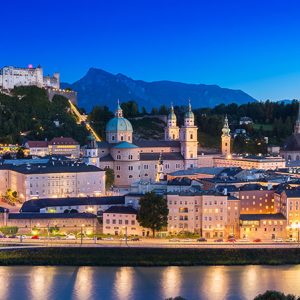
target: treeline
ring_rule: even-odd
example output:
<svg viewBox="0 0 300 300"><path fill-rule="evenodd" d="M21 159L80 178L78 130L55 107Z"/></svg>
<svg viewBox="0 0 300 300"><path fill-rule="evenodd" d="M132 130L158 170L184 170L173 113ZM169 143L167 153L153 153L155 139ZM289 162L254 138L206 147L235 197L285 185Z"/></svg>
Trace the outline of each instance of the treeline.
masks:
<svg viewBox="0 0 300 300"><path fill-rule="evenodd" d="M236 128L246 129L247 135L238 137L234 140L233 147L235 152L240 153L265 153L267 149L265 137L267 137L270 144L274 144L281 145L285 138L292 133L294 125L298 112L298 102L295 100L290 103L265 101L266 102L255 102L239 105L234 103L227 105L221 104L213 108L203 108L193 109L196 123L199 129L200 144L205 147L219 147L220 143L220 136L223 125L225 115L228 115L230 127L233 133ZM143 106L141 109L135 101L129 101L121 104L125 117L132 118L147 115L167 115L170 108L163 105L148 112ZM96 106L88 117L94 124L97 131L104 137L105 125L113 115L107 106L102 107ZM174 109L178 120L178 124L182 126L184 114L187 108L186 106L175 106ZM253 120L254 125L243 126L239 125L240 118L248 116Z"/></svg>
<svg viewBox="0 0 300 300"><path fill-rule="evenodd" d="M52 139L53 137L66 136L72 137L81 144L86 143L88 134L84 126L76 124L76 120L69 112L69 106L66 97L56 95L51 102L48 99L46 90L31 86L33 87L20 87L16 88L11 92L12 96L10 96L0 93L0 143L22 143L23 138L37 140Z"/></svg>

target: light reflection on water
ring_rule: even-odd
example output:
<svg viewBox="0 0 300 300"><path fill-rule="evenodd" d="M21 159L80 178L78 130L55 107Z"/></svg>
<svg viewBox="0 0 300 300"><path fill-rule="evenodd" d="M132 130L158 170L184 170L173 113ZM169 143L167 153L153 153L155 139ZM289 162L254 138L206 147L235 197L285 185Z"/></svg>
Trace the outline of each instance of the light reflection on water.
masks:
<svg viewBox="0 0 300 300"><path fill-rule="evenodd" d="M96 299L115 300L158 300L181 295L189 300L199 299L204 300L245 300L252 299L258 294L268 289L274 289L293 294L300 295L300 287L299 283L300 273L300 265L294 266L234 266L168 267L153 267L149 268L139 267L27 267L0 267L0 300L12 299L17 300L40 300L62 300L92 300Z"/></svg>

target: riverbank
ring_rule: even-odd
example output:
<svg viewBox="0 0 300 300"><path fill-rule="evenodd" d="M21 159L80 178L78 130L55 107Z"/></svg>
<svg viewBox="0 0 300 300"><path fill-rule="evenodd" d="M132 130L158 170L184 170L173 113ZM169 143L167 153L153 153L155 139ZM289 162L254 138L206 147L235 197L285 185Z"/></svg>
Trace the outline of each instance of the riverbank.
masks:
<svg viewBox="0 0 300 300"><path fill-rule="evenodd" d="M266 265L295 264L300 264L300 248L288 249L187 249L165 248L103 248L99 247L95 248L74 247L70 248L66 247L55 247L51 248L43 247L44 248L12 249L1 249L0 254L0 265L58 265L81 266L179 266L216 265L237 265L262 264Z"/></svg>

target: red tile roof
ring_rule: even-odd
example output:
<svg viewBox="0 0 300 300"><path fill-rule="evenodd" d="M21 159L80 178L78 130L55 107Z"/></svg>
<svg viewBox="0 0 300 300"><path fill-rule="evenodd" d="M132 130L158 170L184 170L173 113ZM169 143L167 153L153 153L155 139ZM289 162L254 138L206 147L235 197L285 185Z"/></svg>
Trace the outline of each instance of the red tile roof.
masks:
<svg viewBox="0 0 300 300"><path fill-rule="evenodd" d="M51 145L78 145L78 142L73 139L74 138L66 137L55 137L57 138L53 138L49 143Z"/></svg>
<svg viewBox="0 0 300 300"><path fill-rule="evenodd" d="M30 149L31 148L47 148L48 146L48 141L27 141L27 143Z"/></svg>

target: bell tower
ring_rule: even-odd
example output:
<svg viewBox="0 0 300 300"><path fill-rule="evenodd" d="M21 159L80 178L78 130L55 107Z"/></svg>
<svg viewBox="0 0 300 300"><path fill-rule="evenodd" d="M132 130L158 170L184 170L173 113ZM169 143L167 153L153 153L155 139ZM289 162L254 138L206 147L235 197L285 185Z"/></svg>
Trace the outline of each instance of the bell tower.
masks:
<svg viewBox="0 0 300 300"><path fill-rule="evenodd" d="M231 140L230 129L229 127L227 115L225 116L224 125L222 129L221 141L221 145L222 155L224 155L226 156L231 154Z"/></svg>
<svg viewBox="0 0 300 300"><path fill-rule="evenodd" d="M167 122L167 126L165 129L165 139L166 141L175 140L179 140L179 128L177 125L177 118L174 112L174 108L172 103L171 107L170 112L168 116Z"/></svg>
<svg viewBox="0 0 300 300"><path fill-rule="evenodd" d="M188 109L184 116L184 124L180 129L180 133L181 153L184 158L185 168L185 169L194 168L198 166L198 160L197 156L198 152L198 141L197 134L198 128L194 124L194 113L193 115L191 104L189 100L189 102Z"/></svg>

